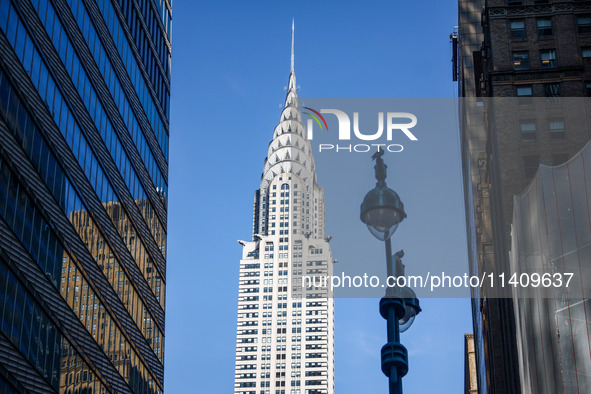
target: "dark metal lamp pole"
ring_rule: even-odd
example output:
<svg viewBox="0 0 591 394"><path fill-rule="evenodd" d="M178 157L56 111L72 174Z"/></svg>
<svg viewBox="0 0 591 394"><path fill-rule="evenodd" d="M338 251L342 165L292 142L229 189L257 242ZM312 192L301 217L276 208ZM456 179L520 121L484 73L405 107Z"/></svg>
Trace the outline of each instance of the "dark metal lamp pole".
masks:
<svg viewBox="0 0 591 394"><path fill-rule="evenodd" d="M415 317L421 310L414 291L407 287L387 287L386 294L380 301L380 314L387 322L387 344L382 347L381 352L382 371L389 379L389 394L402 394L402 379L408 371L408 354L406 349L400 342L400 334L410 327ZM385 180L387 167L382 158L384 151L380 150L371 157L376 160L375 171L377 182L376 187L367 193L361 205L361 219L376 238L385 242L388 277L393 278L404 275L404 266L401 261L404 254L402 250L395 254L395 262L393 259L391 245L391 237L396 230L399 224L406 216L403 203L395 191L387 187Z"/></svg>

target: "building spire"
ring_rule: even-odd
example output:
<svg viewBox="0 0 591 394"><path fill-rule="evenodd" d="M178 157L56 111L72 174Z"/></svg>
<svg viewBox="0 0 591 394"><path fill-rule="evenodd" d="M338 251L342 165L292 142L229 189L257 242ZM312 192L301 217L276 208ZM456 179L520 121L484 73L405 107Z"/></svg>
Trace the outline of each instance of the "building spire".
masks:
<svg viewBox="0 0 591 394"><path fill-rule="evenodd" d="M294 19L292 19L292 33L291 52L291 73L294 73Z"/></svg>
<svg viewBox="0 0 591 394"><path fill-rule="evenodd" d="M293 92L293 96L297 96L297 89L295 77L294 64L295 57L294 44L295 28L294 19L292 19L292 31L291 54L291 65L289 79L288 92L289 90L287 99L289 99L291 95L290 96L289 92ZM286 100L286 107L288 103L288 100Z"/></svg>
<svg viewBox="0 0 591 394"><path fill-rule="evenodd" d="M297 94L296 78L294 68L294 21L292 19L291 69L284 107L281 113L279 124L275 127L272 140L269 145L261 178L260 195L268 197L269 188L274 178L280 174L290 174L296 177L302 182L306 190L312 192L318 187L313 154L311 144L307 137L307 132L303 122ZM255 233L260 229L267 228L265 222L266 218L255 212ZM316 229L316 224L307 223L312 229ZM322 235L323 227L318 227L318 234Z"/></svg>

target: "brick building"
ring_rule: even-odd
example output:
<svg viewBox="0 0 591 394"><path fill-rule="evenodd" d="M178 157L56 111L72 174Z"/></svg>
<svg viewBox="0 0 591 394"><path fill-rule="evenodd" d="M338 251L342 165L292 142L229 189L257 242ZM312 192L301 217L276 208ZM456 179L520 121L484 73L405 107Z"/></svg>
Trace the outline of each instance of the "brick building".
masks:
<svg viewBox="0 0 591 394"><path fill-rule="evenodd" d="M455 69L459 84L462 156L470 268L472 273L495 272L509 272L509 256L513 210L513 196L523 193L541 164L552 166L561 165L584 147L591 137L588 99L582 98L591 92L591 1L481 0L460 0ZM482 288L473 291L473 314L475 345L480 393L520 393L523 379L520 375L514 304L510 293L500 293L494 288Z"/></svg>

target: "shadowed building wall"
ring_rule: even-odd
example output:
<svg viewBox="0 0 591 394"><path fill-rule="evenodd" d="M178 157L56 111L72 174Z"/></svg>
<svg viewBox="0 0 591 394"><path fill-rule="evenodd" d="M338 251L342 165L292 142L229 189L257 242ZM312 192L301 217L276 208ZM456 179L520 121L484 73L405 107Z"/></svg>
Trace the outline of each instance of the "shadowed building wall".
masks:
<svg viewBox="0 0 591 394"><path fill-rule="evenodd" d="M590 92L591 70L588 61L591 55L591 1L490 0L485 1L459 0L458 63L462 156L470 267L473 274L510 272L511 226L513 219L513 196L522 193L536 172L540 164L561 165L583 147L591 136L588 104L584 97ZM511 294L499 293L493 287L473 290L473 317L479 389L484 393L520 393L523 381L518 368L525 361L518 358L517 331L513 298ZM581 97L577 100L568 100L569 97Z"/></svg>

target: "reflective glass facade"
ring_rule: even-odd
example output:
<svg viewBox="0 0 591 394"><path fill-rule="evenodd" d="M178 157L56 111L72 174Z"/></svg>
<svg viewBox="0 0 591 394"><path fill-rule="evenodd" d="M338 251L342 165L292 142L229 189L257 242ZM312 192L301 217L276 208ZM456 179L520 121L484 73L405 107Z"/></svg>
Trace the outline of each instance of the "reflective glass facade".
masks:
<svg viewBox="0 0 591 394"><path fill-rule="evenodd" d="M164 329L168 161L168 141L171 39L171 5L169 0L0 0L0 392L41 392L88 393L119 392L154 393L163 392Z"/></svg>
<svg viewBox="0 0 591 394"><path fill-rule="evenodd" d="M588 296L591 292L591 267L588 263L591 258L591 196L588 191L591 184L591 143L587 143L584 149L563 164L556 166L541 166L523 194L514 197L510 261L511 271L522 281L533 273L532 279L543 278L544 283L513 287L514 304L521 390L522 394L569 393L588 392L591 385L591 352L590 317L591 301ZM548 284L549 278L562 280L565 286L560 286L560 282Z"/></svg>

